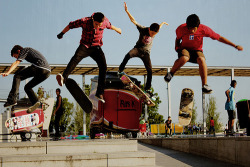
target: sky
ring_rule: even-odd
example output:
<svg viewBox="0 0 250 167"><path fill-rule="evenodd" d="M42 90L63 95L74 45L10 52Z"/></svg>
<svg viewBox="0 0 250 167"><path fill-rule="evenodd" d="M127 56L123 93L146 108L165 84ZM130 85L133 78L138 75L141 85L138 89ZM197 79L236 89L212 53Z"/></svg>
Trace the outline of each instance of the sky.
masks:
<svg viewBox="0 0 250 167"><path fill-rule="evenodd" d="M111 24L122 29L121 35L111 30L105 30L103 40L104 44L102 48L105 54L108 65L119 65L128 51L133 48L139 36L138 31L133 23L131 23L124 9L123 5L124 1L118 0L93 0L89 1L83 0L52 0L35 1L29 0L12 0L10 1L0 0L0 31L1 35L0 42L0 63L11 63L15 61L10 55L10 51L16 43L24 47L31 47L40 51L47 59L50 64L67 64L73 55L79 44L81 33L81 28L71 30L60 40L56 37L70 21L74 21L83 17L91 16L93 12L102 12L109 20ZM204 43L203 47L206 60L208 66L223 66L250 67L249 33L250 27L249 19L250 13L249 8L250 4L250 0L188 0L156 0L152 1L146 0L127 0L127 5L128 9L138 23L144 26L150 26L150 24L155 22L159 24L164 21L170 24L169 26L163 25L160 31L154 39L151 55L152 65L167 66L172 66L177 57L174 46L176 36L175 31L178 26L186 21L187 16L194 13L200 17L201 23L207 25L220 35L225 37L236 44L244 46L244 51L240 52L234 48L208 38L204 38ZM178 114L181 92L182 89L187 87L194 90L196 106L198 114L197 121L202 121L201 80L199 76L193 77L187 77L175 76L171 82L171 94L172 116L173 122L178 123ZM217 108L217 112L221 113L221 122L225 125L227 121L227 112L224 108L226 99L225 90L229 88L231 77L208 77L208 84L215 91L211 96L216 97ZM153 76L152 86L159 95L162 102L159 108L159 113L163 115L165 120L168 116L167 91L167 86L162 76ZM246 77L235 77L238 83L236 89L236 101L243 99L250 99L249 88L250 79ZM7 98L11 86L13 75L4 78L0 77L0 99ZM53 92L55 97L55 90L58 86L54 75L51 75L49 79L40 84L45 90ZM75 102L65 86L61 88L63 97L67 97L70 101ZM142 61L137 58L132 58L127 65L143 65ZM80 61L80 64L97 64L89 57ZM79 83L83 82L81 76L72 76ZM21 97L25 95L23 89L25 82L20 85ZM90 79L95 76L86 76L86 84L90 84ZM134 76L139 80L143 83L143 76ZM195 64L187 63L185 66L198 66ZM3 109L1 103L0 105L1 112ZM38 87L33 88L36 92ZM206 95L207 100L210 95Z"/></svg>

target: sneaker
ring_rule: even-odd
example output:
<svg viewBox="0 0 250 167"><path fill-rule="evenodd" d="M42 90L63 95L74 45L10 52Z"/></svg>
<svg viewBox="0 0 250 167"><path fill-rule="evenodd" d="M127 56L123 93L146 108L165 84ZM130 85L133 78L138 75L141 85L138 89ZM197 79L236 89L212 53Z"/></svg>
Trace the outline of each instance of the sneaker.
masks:
<svg viewBox="0 0 250 167"><path fill-rule="evenodd" d="M98 94L94 96L103 103L105 103L105 101L103 97L103 96L104 95Z"/></svg>
<svg viewBox="0 0 250 167"><path fill-rule="evenodd" d="M123 72L119 72L118 70L117 75L120 76L125 75L125 72L121 71Z"/></svg>
<svg viewBox="0 0 250 167"><path fill-rule="evenodd" d="M62 86L64 85L64 78L63 77L59 72L56 77L56 79L59 85Z"/></svg>
<svg viewBox="0 0 250 167"><path fill-rule="evenodd" d="M143 92L153 101L157 100L156 99L151 91L152 90L147 90Z"/></svg>
<svg viewBox="0 0 250 167"><path fill-rule="evenodd" d="M213 91L207 84L202 87L202 92L206 94L211 94Z"/></svg>
<svg viewBox="0 0 250 167"><path fill-rule="evenodd" d="M164 79L167 83L170 82L173 77L173 76L169 71L164 78Z"/></svg>
<svg viewBox="0 0 250 167"><path fill-rule="evenodd" d="M25 112L30 113L31 113L37 109L40 105L41 103L40 102L36 102L33 106L29 107L27 111Z"/></svg>
<svg viewBox="0 0 250 167"><path fill-rule="evenodd" d="M4 104L4 108L9 107L13 107L11 106L17 105L17 102L15 101L8 101Z"/></svg>

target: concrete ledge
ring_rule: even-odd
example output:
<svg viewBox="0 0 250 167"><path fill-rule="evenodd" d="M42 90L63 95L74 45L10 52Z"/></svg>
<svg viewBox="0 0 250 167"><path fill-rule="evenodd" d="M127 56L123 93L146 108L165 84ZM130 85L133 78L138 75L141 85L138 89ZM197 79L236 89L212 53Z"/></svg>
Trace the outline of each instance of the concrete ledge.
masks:
<svg viewBox="0 0 250 167"><path fill-rule="evenodd" d="M243 166L250 166L250 159L249 155L250 151L250 137L228 137L214 138L210 137L212 138L175 138L153 139L138 139L138 141L143 143L170 149L198 155L230 163Z"/></svg>
<svg viewBox="0 0 250 167"><path fill-rule="evenodd" d="M62 167L68 167L97 166L111 166L109 167L116 166L155 166L155 154L146 152L130 152L132 153L124 152L120 152L116 153L107 153L109 154L101 153L92 153L70 154L53 154L55 155L48 154L44 155L14 156L2 156L0 159L1 164L0 167L14 166L23 167L45 166Z"/></svg>
<svg viewBox="0 0 250 167"><path fill-rule="evenodd" d="M46 142L16 142L14 143L0 143L0 155L27 155L42 154L46 154Z"/></svg>
<svg viewBox="0 0 250 167"><path fill-rule="evenodd" d="M43 154L47 154L68 153L66 154L75 153L102 153L123 152L136 152L137 150L137 141L135 140L119 140L116 139L112 140L88 140L80 141L82 140L76 141L58 141L36 142L18 142L4 143L0 143L0 155L28 155Z"/></svg>
<svg viewBox="0 0 250 167"><path fill-rule="evenodd" d="M145 152L123 152L123 153L116 154L118 153L112 153L108 154L108 166L112 166L116 167L121 166L155 166L155 153Z"/></svg>
<svg viewBox="0 0 250 167"><path fill-rule="evenodd" d="M47 154L64 153L102 153L121 152L133 152L137 151L137 141L135 140L119 140L116 139L112 140L95 140L75 141L53 141L47 142Z"/></svg>
<svg viewBox="0 0 250 167"><path fill-rule="evenodd" d="M107 166L107 154L94 154L68 155L63 155L57 154L59 155L40 155L20 156L10 156L2 157L2 167L12 166L25 167L43 166L64 167L93 166Z"/></svg>
<svg viewBox="0 0 250 167"><path fill-rule="evenodd" d="M37 142L28 142L6 143L0 143L0 167L14 166L23 167L45 166L62 167L95 166L138 166L155 166L155 153L145 152L137 152L137 140L119 140L115 139L113 140L96 140L74 141L59 141Z"/></svg>

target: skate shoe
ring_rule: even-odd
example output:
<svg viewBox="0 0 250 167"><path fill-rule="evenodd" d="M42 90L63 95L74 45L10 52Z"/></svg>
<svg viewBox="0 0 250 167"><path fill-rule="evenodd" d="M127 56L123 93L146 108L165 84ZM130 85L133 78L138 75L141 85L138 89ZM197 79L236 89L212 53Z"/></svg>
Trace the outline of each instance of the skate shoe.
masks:
<svg viewBox="0 0 250 167"><path fill-rule="evenodd" d="M206 94L210 94L214 91L206 84L202 87L202 92Z"/></svg>

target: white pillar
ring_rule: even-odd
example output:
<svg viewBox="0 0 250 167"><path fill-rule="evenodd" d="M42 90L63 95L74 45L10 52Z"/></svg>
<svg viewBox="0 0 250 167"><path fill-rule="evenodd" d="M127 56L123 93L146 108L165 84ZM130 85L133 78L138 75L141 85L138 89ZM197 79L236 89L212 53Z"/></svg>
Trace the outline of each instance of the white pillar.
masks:
<svg viewBox="0 0 250 167"><path fill-rule="evenodd" d="M144 117L145 121L148 121L148 108L146 104L145 107L145 116ZM145 74L144 77L144 89L146 84L146 79L147 79Z"/></svg>
<svg viewBox="0 0 250 167"><path fill-rule="evenodd" d="M84 110L83 113L83 135L86 135L86 115ZM84 87L82 87L84 94L85 92L85 75L82 75L82 86Z"/></svg>
<svg viewBox="0 0 250 167"><path fill-rule="evenodd" d="M204 135L206 135L206 119L205 115L206 117L205 112L205 95L202 91L202 104L203 118L203 125Z"/></svg>
<svg viewBox="0 0 250 167"><path fill-rule="evenodd" d="M234 68L232 68L231 71L231 81L234 80Z"/></svg>
<svg viewBox="0 0 250 167"><path fill-rule="evenodd" d="M167 84L167 89L168 103L168 116L171 116L171 89L169 81ZM170 68L167 68L167 72L170 72Z"/></svg>

